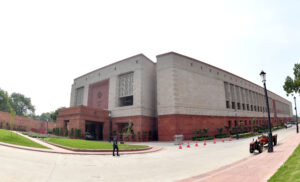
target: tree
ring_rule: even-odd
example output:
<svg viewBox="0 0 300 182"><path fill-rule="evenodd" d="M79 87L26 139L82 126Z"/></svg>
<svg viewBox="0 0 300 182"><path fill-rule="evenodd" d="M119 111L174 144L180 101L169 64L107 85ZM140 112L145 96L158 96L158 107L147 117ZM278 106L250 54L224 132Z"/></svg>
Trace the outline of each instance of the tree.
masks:
<svg viewBox="0 0 300 182"><path fill-rule="evenodd" d="M227 133L229 133L230 127L231 126L224 126L225 130L226 128Z"/></svg>
<svg viewBox="0 0 300 182"><path fill-rule="evenodd" d="M51 112L50 116L52 120L52 121L56 121L58 113L60 109L65 109L65 107L61 107L57 109L53 112Z"/></svg>
<svg viewBox="0 0 300 182"><path fill-rule="evenodd" d="M16 113L11 107L10 109L10 128L11 130L15 130L15 125L16 117ZM12 133L11 131L11 135L12 137Z"/></svg>
<svg viewBox="0 0 300 182"><path fill-rule="evenodd" d="M51 114L54 112L49 113L51 112L45 112L47 113L43 113L39 116L38 117L39 120L44 121L49 121L53 122L54 121L51 116Z"/></svg>
<svg viewBox="0 0 300 182"><path fill-rule="evenodd" d="M285 82L283 86L283 88L285 91L288 97L290 93L292 96L298 93L299 95L300 83L300 64L295 64L293 69L294 73L294 79L293 79L289 76L287 76Z"/></svg>
<svg viewBox="0 0 300 182"><path fill-rule="evenodd" d="M10 112L10 108L11 108L9 100L10 100L9 97L8 93L0 88L0 111L6 112Z"/></svg>
<svg viewBox="0 0 300 182"><path fill-rule="evenodd" d="M133 129L133 124L134 123L130 122L123 128L122 132L122 136L128 140L130 135L134 132Z"/></svg>
<svg viewBox="0 0 300 182"><path fill-rule="evenodd" d="M26 97L22 94L18 93L12 93L10 97L10 104L13 109L16 113L17 115L22 116L26 116L35 112L35 108L34 107L31 103L31 99Z"/></svg>

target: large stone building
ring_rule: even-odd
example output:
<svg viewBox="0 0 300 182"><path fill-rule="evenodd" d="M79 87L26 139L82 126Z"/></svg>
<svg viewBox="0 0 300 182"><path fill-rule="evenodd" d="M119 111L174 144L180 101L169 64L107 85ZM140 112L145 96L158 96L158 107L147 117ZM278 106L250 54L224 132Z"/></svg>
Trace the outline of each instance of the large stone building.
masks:
<svg viewBox="0 0 300 182"><path fill-rule="evenodd" d="M156 64L142 54L125 59L76 78L72 86L70 108L60 111L57 124L62 128L80 128L84 137L86 132L94 134L96 139L106 139L114 133L119 133L129 123L133 123L134 140L143 139L173 140L174 134L183 134L187 140L192 137L194 130L208 128L208 135L217 134L217 128L232 127L241 125L250 126L263 124L267 117L264 91L262 87L238 76L221 69L197 60L174 52L171 52L157 56ZM277 124L288 121L292 119L292 103L270 91L268 92L272 123ZM255 117L256 123L252 122Z"/></svg>

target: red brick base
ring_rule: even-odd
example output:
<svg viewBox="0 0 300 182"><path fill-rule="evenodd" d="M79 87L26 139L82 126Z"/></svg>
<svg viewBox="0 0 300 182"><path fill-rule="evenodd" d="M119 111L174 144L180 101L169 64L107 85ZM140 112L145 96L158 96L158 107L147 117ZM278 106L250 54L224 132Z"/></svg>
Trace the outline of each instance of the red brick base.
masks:
<svg viewBox="0 0 300 182"><path fill-rule="evenodd" d="M15 116L15 121L12 117L11 119L10 113L0 111L0 128L15 130L26 131L30 131L42 133L46 133L47 129L49 130L47 131L52 131L52 129L56 127L56 123L52 122L45 122L24 117L19 116Z"/></svg>
<svg viewBox="0 0 300 182"><path fill-rule="evenodd" d="M244 122L244 126L259 126L265 122L267 123L267 118L261 118L259 117L255 119L259 122L257 124L253 125L252 121L254 117L232 117L210 116L188 115L175 114L173 115L162 115L158 117L158 137L159 141L169 141L174 140L174 135L179 134L183 134L185 140L191 140L193 136L193 130L208 128L208 135L213 136L218 133L217 128L223 128L223 133L227 132L224 127L229 125L229 121L231 121L231 128L235 126L235 120L237 120L238 126L240 121ZM283 122L292 121L293 118L271 118L272 125L282 124Z"/></svg>
<svg viewBox="0 0 300 182"><path fill-rule="evenodd" d="M120 117L112 118L112 131L118 132L119 134L122 128L122 123L133 123L134 138L133 139L131 135L129 138L130 141L143 141L156 140L157 138L157 125L156 118L152 117L144 116L130 116L126 117Z"/></svg>
<svg viewBox="0 0 300 182"><path fill-rule="evenodd" d="M133 127L134 135L130 134L128 138L124 138L124 140L137 141L146 141L153 140L157 139L157 129L156 118L144 116L115 117L111 118L112 125L111 128L111 134L110 131L109 111L91 107L85 106L76 106L60 110L57 119L57 127L62 128L63 132L66 129L65 122L69 120L68 127L68 131L73 128L74 129L80 129L81 133L81 137L83 138L85 137L86 125L85 125L87 121L92 122L98 122L103 124L103 140L108 140L110 133L113 138L114 132L119 138L122 130L125 125L129 123L133 123Z"/></svg>

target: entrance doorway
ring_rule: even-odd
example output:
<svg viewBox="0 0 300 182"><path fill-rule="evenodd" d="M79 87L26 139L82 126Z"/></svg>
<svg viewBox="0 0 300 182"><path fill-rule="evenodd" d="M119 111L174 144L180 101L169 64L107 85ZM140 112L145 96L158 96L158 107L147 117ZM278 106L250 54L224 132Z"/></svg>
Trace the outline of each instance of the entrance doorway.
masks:
<svg viewBox="0 0 300 182"><path fill-rule="evenodd" d="M85 124L85 131L86 135L85 138L91 140L103 140L103 123L101 122L90 121L86 121Z"/></svg>

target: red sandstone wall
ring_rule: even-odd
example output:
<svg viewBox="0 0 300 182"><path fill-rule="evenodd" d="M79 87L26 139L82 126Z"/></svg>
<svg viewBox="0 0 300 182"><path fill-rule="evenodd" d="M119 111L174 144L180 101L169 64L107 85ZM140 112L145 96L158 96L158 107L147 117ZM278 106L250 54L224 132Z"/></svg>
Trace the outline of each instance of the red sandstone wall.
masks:
<svg viewBox="0 0 300 182"><path fill-rule="evenodd" d="M179 115L173 114L175 115L163 115L158 117L158 137L159 141L169 141L174 140L174 134L183 134L185 140L191 140L193 136L193 131L197 129L202 129L207 128L209 129L208 134L209 136L213 136L218 133L217 128L223 128L223 133L227 132L224 126L228 126L228 121L231 121L231 127L234 127L234 122L235 120L244 122L246 124L243 126L254 126L252 122L253 118L245 117L225 117L209 116L187 115ZM278 122L275 122L274 118L271 118L272 125L276 125L288 121L292 121L292 118L277 118ZM256 126L263 124L264 120L267 122L267 118L257 118L258 123ZM251 121L251 125L249 125L249 121Z"/></svg>
<svg viewBox="0 0 300 182"><path fill-rule="evenodd" d="M72 128L80 129L81 131L81 137L85 139L85 122L88 121L99 122L103 123L103 139L106 140L108 139L108 115L109 111L91 107L85 106L76 106L72 107L60 110L57 119L57 127L59 128L63 128L63 133L65 130L64 121L67 120L69 121L69 125L68 128L69 132L70 132Z"/></svg>
<svg viewBox="0 0 300 182"><path fill-rule="evenodd" d="M11 120L10 113L0 111L0 122L2 122L2 128L6 128L7 130L7 125L13 129L13 128L17 129L19 128L24 129L27 131L33 131L43 133L45 133L47 128L47 122L40 121L38 120L34 120L29 118L18 116L16 116L15 122L10 122ZM48 130L52 131L53 128L55 128L56 123L50 122L48 122Z"/></svg>
<svg viewBox="0 0 300 182"><path fill-rule="evenodd" d="M104 80L90 85L89 87L88 100L88 106L96 108L106 109L108 108L108 104L109 80Z"/></svg>
<svg viewBox="0 0 300 182"><path fill-rule="evenodd" d="M155 132L157 132L157 125L156 118L144 116L130 116L126 117L122 117L112 118L112 131L117 131L118 134L120 131L120 124L123 123L127 123L132 122L133 124L133 128L135 136L135 139L131 139L131 135L130 138L130 140L137 141L149 141L149 131L151 131L153 135L155 135ZM144 132L147 132L147 137L144 137ZM140 133L140 139L138 139L138 133ZM152 135L152 140L155 139L155 136L153 136Z"/></svg>

